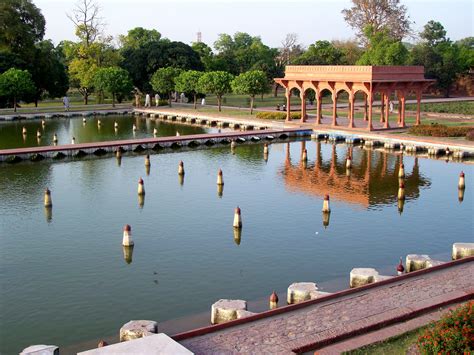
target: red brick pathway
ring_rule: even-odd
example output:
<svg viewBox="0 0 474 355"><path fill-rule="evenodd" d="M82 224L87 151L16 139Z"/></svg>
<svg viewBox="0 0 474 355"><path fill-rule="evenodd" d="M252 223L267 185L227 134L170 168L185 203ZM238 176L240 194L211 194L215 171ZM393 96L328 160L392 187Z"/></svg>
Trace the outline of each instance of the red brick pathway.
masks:
<svg viewBox="0 0 474 355"><path fill-rule="evenodd" d="M474 257L467 262L418 274L413 277L402 277L369 289L363 288L358 291L316 303L291 311L236 325L199 336L183 339L185 336L177 336L181 344L196 354L270 353L275 354L288 354L297 350L302 351L319 348L344 338L408 319L434 307L462 301L474 297ZM282 294L281 299L287 298Z"/></svg>

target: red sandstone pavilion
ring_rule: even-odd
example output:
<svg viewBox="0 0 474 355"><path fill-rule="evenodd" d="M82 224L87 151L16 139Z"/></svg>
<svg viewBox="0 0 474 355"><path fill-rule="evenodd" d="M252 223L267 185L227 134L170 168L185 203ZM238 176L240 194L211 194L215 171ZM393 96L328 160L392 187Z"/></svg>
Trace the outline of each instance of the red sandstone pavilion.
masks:
<svg viewBox="0 0 474 355"><path fill-rule="evenodd" d="M347 92L349 99L348 128L355 128L354 109L356 94L364 93L364 121L368 121L367 127L369 131L374 129L373 122L373 103L375 96L379 95L381 102L380 122L384 125L380 128L390 128L389 121L389 104L392 96L398 100L398 127L405 127L405 105L406 99L410 94L414 94L417 100L416 125L420 125L420 103L423 90L434 81L424 78L424 66L285 66L285 78L275 78L275 82L284 87L287 101L286 108L287 113L286 120L291 120L291 91L295 89L299 90L301 101L301 122L305 122L307 118L306 107L306 97L308 90L314 90L317 104L316 125L321 124L322 114L322 97L325 90L330 92L332 99L332 126L337 126L337 105L338 95L342 92Z"/></svg>

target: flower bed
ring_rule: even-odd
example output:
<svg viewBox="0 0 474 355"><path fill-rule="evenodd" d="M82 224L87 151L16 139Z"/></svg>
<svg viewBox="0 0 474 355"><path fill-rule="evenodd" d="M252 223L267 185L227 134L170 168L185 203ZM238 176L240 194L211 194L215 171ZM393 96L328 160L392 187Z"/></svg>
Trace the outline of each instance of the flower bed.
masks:
<svg viewBox="0 0 474 355"><path fill-rule="evenodd" d="M474 332L473 328L474 312L474 301L471 301L450 312L450 313L428 327L424 333L418 339L418 348L422 354L470 354L474 349Z"/></svg>

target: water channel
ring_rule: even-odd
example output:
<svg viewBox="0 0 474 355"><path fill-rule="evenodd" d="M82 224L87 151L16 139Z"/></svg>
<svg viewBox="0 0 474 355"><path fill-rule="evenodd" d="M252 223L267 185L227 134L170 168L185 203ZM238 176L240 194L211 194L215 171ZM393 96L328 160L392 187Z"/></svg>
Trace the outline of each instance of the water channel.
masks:
<svg viewBox="0 0 474 355"><path fill-rule="evenodd" d="M239 145L233 153L229 146L152 153L149 175L145 171L143 154L124 154L120 166L114 156L84 159L0 164L0 354L14 354L30 344L54 344L66 349L86 350L77 346L90 340L117 336L119 328L131 319L150 319L165 323L181 317L193 320L181 322L181 330L209 324L210 305L220 298L264 300L276 289L283 301L288 284L300 281L315 281L327 292L348 288L349 271L355 267L372 267L393 274L399 257L412 253L428 254L442 260L449 260L452 242L473 242L473 166L353 147L353 170L347 172L344 165L349 146L311 141L293 141L272 143L266 160L263 154L263 144ZM406 170L406 201L402 207L397 202L398 166L402 159ZM131 224L135 246L131 255L125 255L122 245L122 227ZM74 133L78 139L82 121L58 122L57 132ZM324 227L321 210L323 197L327 192L331 197L332 211L328 225ZM235 206L242 208L243 226L241 235L235 235L231 224ZM457 180L461 170L465 170L467 187L461 202L458 195ZM42 200L45 186L52 190L53 208L45 211ZM224 171L224 191L217 191L216 178L219 167ZM141 202L137 195L137 180L144 178L146 194ZM205 128L166 123L170 131ZM180 181L177 170L180 159L185 163L186 176ZM1 146L6 147L4 131L12 128L5 125L0 132ZM303 148L308 150L308 163L300 162Z"/></svg>

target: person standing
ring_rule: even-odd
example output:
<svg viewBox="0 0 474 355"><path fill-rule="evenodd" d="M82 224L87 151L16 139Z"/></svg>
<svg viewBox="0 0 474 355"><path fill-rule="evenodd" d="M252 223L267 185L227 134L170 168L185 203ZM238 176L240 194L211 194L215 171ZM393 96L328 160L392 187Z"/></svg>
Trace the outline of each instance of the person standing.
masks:
<svg viewBox="0 0 474 355"><path fill-rule="evenodd" d="M151 107L151 99L149 94L147 92L145 99L145 107L149 107L147 108Z"/></svg>
<svg viewBox="0 0 474 355"><path fill-rule="evenodd" d="M64 106L64 110L67 111L69 111L69 99L67 95L67 94L63 97L62 101Z"/></svg>
<svg viewBox="0 0 474 355"><path fill-rule="evenodd" d="M155 96L155 104L157 108L159 105L159 103L160 97L158 93L156 93Z"/></svg>

